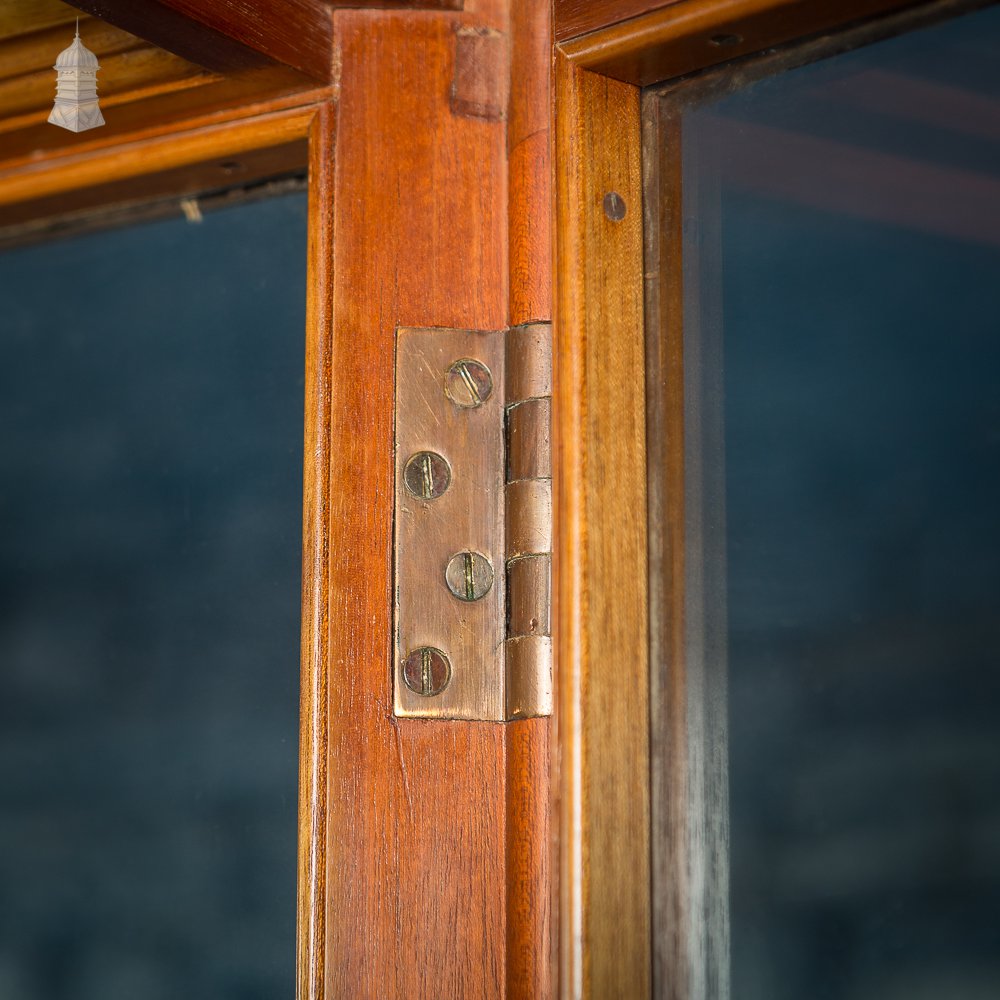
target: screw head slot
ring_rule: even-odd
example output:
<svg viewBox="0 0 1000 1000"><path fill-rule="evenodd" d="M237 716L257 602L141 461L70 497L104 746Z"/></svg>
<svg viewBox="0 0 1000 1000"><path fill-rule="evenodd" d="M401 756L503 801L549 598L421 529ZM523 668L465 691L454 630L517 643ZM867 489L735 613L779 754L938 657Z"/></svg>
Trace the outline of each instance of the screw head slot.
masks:
<svg viewBox="0 0 1000 1000"><path fill-rule="evenodd" d="M451 678L451 666L447 654L433 647L425 646L413 650L406 657L402 665L402 676L407 687L416 694L425 697L435 696L446 688Z"/></svg>
<svg viewBox="0 0 1000 1000"><path fill-rule="evenodd" d="M494 576L492 565L484 555L473 551L467 551L456 554L449 560L445 574L447 586L452 594L460 600L470 602L478 600L485 596L492 587Z"/></svg>
<svg viewBox="0 0 1000 1000"><path fill-rule="evenodd" d="M406 491L411 495L421 500L432 500L442 495L450 487L451 471L447 461L439 454L427 450L416 453L407 460L403 472L403 480Z"/></svg>
<svg viewBox="0 0 1000 1000"><path fill-rule="evenodd" d="M446 372L445 391L449 399L460 408L475 408L480 406L491 397L493 389L492 375L488 367L481 362L474 359L465 358L454 362Z"/></svg>

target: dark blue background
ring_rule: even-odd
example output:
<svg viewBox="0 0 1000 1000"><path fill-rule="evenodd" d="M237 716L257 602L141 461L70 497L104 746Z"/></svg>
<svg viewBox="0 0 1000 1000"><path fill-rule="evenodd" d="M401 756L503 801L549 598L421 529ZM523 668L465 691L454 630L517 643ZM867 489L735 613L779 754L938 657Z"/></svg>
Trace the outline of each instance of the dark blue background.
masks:
<svg viewBox="0 0 1000 1000"><path fill-rule="evenodd" d="M208 214L203 223L156 222L0 255L0 996L5 1000L142 1000L286 998L293 994L306 196L299 194Z"/></svg>

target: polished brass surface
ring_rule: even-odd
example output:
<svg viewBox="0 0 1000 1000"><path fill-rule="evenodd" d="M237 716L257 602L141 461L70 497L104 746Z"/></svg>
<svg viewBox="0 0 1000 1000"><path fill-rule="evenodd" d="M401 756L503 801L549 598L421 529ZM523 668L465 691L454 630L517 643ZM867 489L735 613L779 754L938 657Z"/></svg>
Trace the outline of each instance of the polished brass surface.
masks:
<svg viewBox="0 0 1000 1000"><path fill-rule="evenodd" d="M450 662L442 651L428 647L422 647L408 654L403 661L402 670L403 679L410 690L424 697L431 697L440 693L448 684L451 674Z"/></svg>
<svg viewBox="0 0 1000 1000"><path fill-rule="evenodd" d="M396 377L395 599L396 606L394 710L398 716L501 720L505 717L503 645L505 636L505 573L496 571L492 586L476 601L457 600L448 587L445 568L456 553L479 553L494 566L503 566L504 500L503 378L505 357L503 332L403 328L397 332ZM401 671L407 655L423 646L439 650L451 661L451 680L439 693L426 696L411 689ZM450 485L438 498L427 500L412 495L405 486L404 468L410 457L422 451L440 455L450 465ZM481 392L479 406L459 406L447 391L456 362L477 362L490 372L491 390Z"/></svg>
<svg viewBox="0 0 1000 1000"><path fill-rule="evenodd" d="M507 413L507 483L525 479L547 479L551 478L550 415L550 398L534 398L509 407Z"/></svg>
<svg viewBox="0 0 1000 1000"><path fill-rule="evenodd" d="M553 687L552 674L552 642L550 636L526 636L507 639L506 645L506 719L511 720L552 714Z"/></svg>
<svg viewBox="0 0 1000 1000"><path fill-rule="evenodd" d="M434 499L443 494L450 484L451 473L447 461L441 456L431 451L422 451L412 456L405 464L403 474L404 485L411 496L426 500Z"/></svg>
<svg viewBox="0 0 1000 1000"><path fill-rule="evenodd" d="M534 323L511 328L507 334L506 354L507 362L506 389L508 406L515 401L552 397L552 382L551 323Z"/></svg>
<svg viewBox="0 0 1000 1000"><path fill-rule="evenodd" d="M493 390L493 378L489 368L477 359L460 359L451 365L447 373L445 383L445 391L454 404L465 409L477 407L490 398Z"/></svg>
<svg viewBox="0 0 1000 1000"><path fill-rule="evenodd" d="M506 490L506 550L508 559L518 556L547 552L551 551L551 479L526 479L507 484Z"/></svg>
<svg viewBox="0 0 1000 1000"><path fill-rule="evenodd" d="M552 713L551 608L551 457L550 424L551 365L549 324L531 324L503 332L405 328L397 331L396 374L395 607L395 712L399 716L503 721Z"/></svg>
<svg viewBox="0 0 1000 1000"><path fill-rule="evenodd" d="M550 555L546 553L521 557L510 560L507 565L508 602L507 619L507 631L508 639L532 635L550 635Z"/></svg>
<svg viewBox="0 0 1000 1000"><path fill-rule="evenodd" d="M493 568L489 560L479 552L466 552L455 554L449 561L445 573L446 583L453 596L463 601L478 601L487 594L492 586L494 578Z"/></svg>
<svg viewBox="0 0 1000 1000"><path fill-rule="evenodd" d="M506 427L505 546L507 589L507 639L505 645L505 706L508 719L552 714L551 573L552 522L551 509L551 408L552 374L551 325L537 322L508 330L506 348Z"/></svg>

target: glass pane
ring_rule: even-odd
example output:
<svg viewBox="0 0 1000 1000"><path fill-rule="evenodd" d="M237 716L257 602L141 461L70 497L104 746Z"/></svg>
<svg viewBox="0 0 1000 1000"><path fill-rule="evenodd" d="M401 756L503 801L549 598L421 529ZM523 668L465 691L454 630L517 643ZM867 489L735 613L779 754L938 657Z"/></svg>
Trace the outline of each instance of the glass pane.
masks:
<svg viewBox="0 0 1000 1000"><path fill-rule="evenodd" d="M722 584L705 626L726 636L729 768L731 993L738 1000L984 1000L1000 996L1000 188L1000 10L993 8L782 74L689 111L683 117L684 234L689 469L698 468L697 516L708 539L689 537L691 551ZM724 554L711 559L711 538L724 539Z"/></svg>
<svg viewBox="0 0 1000 1000"><path fill-rule="evenodd" d="M302 375L306 240L304 194L208 213L201 225L169 220L0 255L0 583L0 996L5 1000L205 1000L291 997L294 981L298 665L300 572Z"/></svg>

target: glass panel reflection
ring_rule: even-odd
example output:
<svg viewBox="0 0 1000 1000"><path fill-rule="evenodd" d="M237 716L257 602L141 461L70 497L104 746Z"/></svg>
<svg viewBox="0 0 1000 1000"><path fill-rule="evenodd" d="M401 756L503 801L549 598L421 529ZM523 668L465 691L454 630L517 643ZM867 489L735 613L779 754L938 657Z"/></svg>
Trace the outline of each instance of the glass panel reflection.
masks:
<svg viewBox="0 0 1000 1000"><path fill-rule="evenodd" d="M723 433L699 460L716 467L724 496L701 499L724 511L724 589L727 621L732 995L738 1000L981 1000L1000 996L1000 334L1000 11L994 8L784 74L684 114L686 335L723 374L720 391L705 403ZM688 365L692 384L706 375Z"/></svg>
<svg viewBox="0 0 1000 1000"><path fill-rule="evenodd" d="M209 214L199 226L174 219L16 251L0 256L0 427L0 996L7 1000L153 1000L290 997L293 988L300 564L302 371L305 283L305 195L295 195Z"/></svg>

